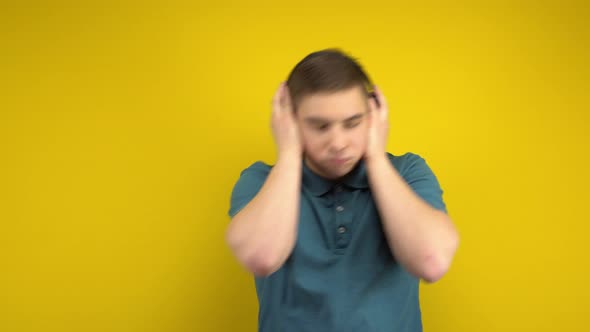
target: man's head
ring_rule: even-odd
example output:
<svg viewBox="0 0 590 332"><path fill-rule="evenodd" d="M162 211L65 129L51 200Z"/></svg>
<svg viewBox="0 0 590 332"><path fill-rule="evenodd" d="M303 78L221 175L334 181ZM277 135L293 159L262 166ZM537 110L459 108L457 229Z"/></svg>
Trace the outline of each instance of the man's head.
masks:
<svg viewBox="0 0 590 332"><path fill-rule="evenodd" d="M351 171L364 154L366 149L368 129L369 93L372 89L372 85L368 76L354 59L339 51L330 49L312 53L297 64L288 77L287 84L301 134L305 156L305 162L313 171L326 178L335 179L342 177Z"/></svg>

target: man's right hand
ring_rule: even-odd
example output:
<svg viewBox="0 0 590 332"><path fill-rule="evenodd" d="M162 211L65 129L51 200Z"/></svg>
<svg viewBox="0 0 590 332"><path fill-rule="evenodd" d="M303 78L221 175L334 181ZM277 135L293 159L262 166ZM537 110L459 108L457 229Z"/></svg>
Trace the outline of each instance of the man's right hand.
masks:
<svg viewBox="0 0 590 332"><path fill-rule="evenodd" d="M272 166L262 185L259 181L262 174L258 173L243 177L252 182L242 181L236 195L232 195L232 200L236 197L237 201L231 203L244 207L234 215L226 233L226 241L239 262L255 275L266 277L278 270L285 262L291 254L296 244L302 181L302 166L301 159L303 151L296 119L286 84L282 83L275 95L272 104L272 128L278 151L278 156L276 164ZM252 186L263 185L252 198ZM243 206L247 198L249 202Z"/></svg>
<svg viewBox="0 0 590 332"><path fill-rule="evenodd" d="M299 128L297 124L288 88L284 81L277 90L273 98L272 105L272 118L271 122L273 134L278 150L279 158L284 155L292 154L298 157L303 153L303 148Z"/></svg>

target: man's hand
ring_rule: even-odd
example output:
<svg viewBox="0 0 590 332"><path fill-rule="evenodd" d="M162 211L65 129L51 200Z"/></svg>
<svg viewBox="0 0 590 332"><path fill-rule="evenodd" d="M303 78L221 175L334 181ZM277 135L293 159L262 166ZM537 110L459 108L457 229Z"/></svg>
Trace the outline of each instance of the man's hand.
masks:
<svg viewBox="0 0 590 332"><path fill-rule="evenodd" d="M428 282L433 282L439 279L448 271L458 244L458 235L451 220L447 214L434 208L418 195L399 173L388 159L385 151L388 129L388 105L380 90L375 89L378 104L371 98L370 103L368 144L365 156L367 163L367 171L372 195L376 203L384 233L386 237L393 256L411 274Z"/></svg>
<svg viewBox="0 0 590 332"><path fill-rule="evenodd" d="M273 98L272 105L273 108L271 121L273 133L277 147L279 156L292 153L300 156L303 151L299 129L295 117L289 92L286 84L284 81L277 90Z"/></svg>
<svg viewBox="0 0 590 332"><path fill-rule="evenodd" d="M368 134L367 147L364 158L368 163L376 158L381 158L385 156L388 131L389 126L388 117L389 112L387 102L379 89L375 86L375 93L378 103L372 98L369 99L369 105L370 109L369 114L369 127Z"/></svg>
<svg viewBox="0 0 590 332"><path fill-rule="evenodd" d="M226 233L226 240L235 256L249 271L258 276L269 276L280 268L288 258L293 250L297 239L301 193L302 163L301 164L302 150L299 133L286 84L282 83L273 99L272 127L279 154L276 164L272 166L264 182L260 183L260 174L250 175L245 174L240 180L236 195L232 195L232 204L242 205L248 202L241 210L234 215ZM262 185L256 194L252 198L252 186Z"/></svg>

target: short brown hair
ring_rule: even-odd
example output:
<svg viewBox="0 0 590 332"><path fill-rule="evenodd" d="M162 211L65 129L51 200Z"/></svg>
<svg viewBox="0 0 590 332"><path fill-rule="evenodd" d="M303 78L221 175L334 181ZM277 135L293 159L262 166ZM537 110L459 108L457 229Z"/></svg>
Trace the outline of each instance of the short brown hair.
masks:
<svg viewBox="0 0 590 332"><path fill-rule="evenodd" d="M295 111L299 103L303 97L311 94L325 92L336 92L348 89L357 86L361 87L369 95L372 91L373 87L369 77L365 72L357 60L346 54L342 50L332 48L314 52L308 55L297 64L291 72L287 80L287 84L292 100Z"/></svg>

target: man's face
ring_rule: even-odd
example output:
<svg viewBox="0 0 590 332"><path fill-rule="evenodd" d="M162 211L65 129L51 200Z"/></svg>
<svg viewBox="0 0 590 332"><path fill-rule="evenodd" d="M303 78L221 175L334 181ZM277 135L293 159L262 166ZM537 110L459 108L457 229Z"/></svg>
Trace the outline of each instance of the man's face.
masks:
<svg viewBox="0 0 590 332"><path fill-rule="evenodd" d="M315 173L329 179L336 179L342 177L352 170L365 153L367 143L368 125L368 113L369 107L366 94L360 86L341 91L330 93L319 93L303 97L298 106L297 113L297 120L301 133L305 155L305 162Z"/></svg>

